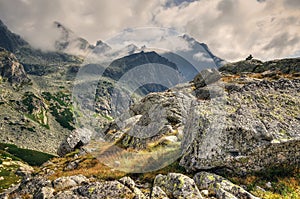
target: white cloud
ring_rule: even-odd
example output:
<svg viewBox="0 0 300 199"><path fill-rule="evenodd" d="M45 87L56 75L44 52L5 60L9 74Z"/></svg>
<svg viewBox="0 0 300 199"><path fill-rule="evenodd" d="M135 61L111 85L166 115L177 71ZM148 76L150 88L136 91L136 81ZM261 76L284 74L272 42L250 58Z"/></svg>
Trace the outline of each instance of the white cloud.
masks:
<svg viewBox="0 0 300 199"><path fill-rule="evenodd" d="M197 60L195 61L206 62L213 62L213 59L211 57L207 57L206 54L205 54L201 52L197 53L193 55L193 59Z"/></svg>
<svg viewBox="0 0 300 199"><path fill-rule="evenodd" d="M99 39L104 40L111 38L116 34L124 29L129 28L153 26L174 28L183 33L187 33L199 41L207 43L212 52L218 56L227 60L234 60L243 59L251 53L255 58L264 59L270 59L288 56L300 49L300 14L299 10L300 6L299 0L267 0L259 2L255 0L202 0L183 3L179 0L113 0L109 1L87 0L54 0L50 1L44 0L0 0L0 17L12 30L21 35L34 45L41 48L50 48L53 41L58 35L51 27L52 21L59 21L79 35L94 43Z"/></svg>

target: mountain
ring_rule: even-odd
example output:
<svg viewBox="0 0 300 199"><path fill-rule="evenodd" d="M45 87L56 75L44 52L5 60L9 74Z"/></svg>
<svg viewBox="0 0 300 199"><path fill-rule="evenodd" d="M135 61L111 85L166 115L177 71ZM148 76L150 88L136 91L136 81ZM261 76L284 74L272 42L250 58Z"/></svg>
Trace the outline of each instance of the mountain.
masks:
<svg viewBox="0 0 300 199"><path fill-rule="evenodd" d="M73 31L67 28L60 23L55 21L54 24L54 25L60 32L60 37L55 43L55 49L58 51L66 52L68 53L81 55L80 54L88 53L93 49L96 47L88 43L88 41L82 38L77 36ZM96 44L99 45L99 44L100 43Z"/></svg>
<svg viewBox="0 0 300 199"><path fill-rule="evenodd" d="M12 32L8 30L7 26L0 20L0 36L1 34L0 41L0 46L8 50L9 51L14 52L20 48L20 47L28 45L28 43L18 35L13 33Z"/></svg>
<svg viewBox="0 0 300 199"><path fill-rule="evenodd" d="M202 43L200 43L193 38L187 35L188 34L183 34L185 35L179 37L187 44L188 48L189 49L179 50L175 51L177 52L172 52L162 53L161 55L177 65L178 67L185 79L185 81L190 81L202 70L208 68L216 68L220 67L226 63L224 60L214 55L210 50L206 44Z"/></svg>
<svg viewBox="0 0 300 199"><path fill-rule="evenodd" d="M176 70L178 70L178 69L176 65L160 55L153 51L151 52L146 52L142 51L139 53L135 53L115 60L111 62L111 63L105 70L103 74L103 76L113 78L111 79L117 80L121 78L125 73L134 68L145 64L160 64L168 66Z"/></svg>

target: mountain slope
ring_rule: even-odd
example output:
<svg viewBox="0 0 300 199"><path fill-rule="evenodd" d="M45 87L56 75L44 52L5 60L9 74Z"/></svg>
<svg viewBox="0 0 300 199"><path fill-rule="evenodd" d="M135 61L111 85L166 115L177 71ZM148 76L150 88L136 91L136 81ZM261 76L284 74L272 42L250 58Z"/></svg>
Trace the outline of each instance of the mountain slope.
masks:
<svg viewBox="0 0 300 199"><path fill-rule="evenodd" d="M25 46L29 44L19 36L20 35L15 34L8 30L8 29L4 23L0 20L0 46L8 50L9 51L14 52L20 48L21 46Z"/></svg>

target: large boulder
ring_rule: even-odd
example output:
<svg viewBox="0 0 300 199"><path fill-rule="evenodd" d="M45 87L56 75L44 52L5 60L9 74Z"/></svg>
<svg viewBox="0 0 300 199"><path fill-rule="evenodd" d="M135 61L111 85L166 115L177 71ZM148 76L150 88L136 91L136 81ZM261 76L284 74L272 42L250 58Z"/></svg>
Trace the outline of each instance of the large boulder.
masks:
<svg viewBox="0 0 300 199"><path fill-rule="evenodd" d="M63 141L58 149L57 153L59 156L63 156L75 150L75 149L79 149L83 146L88 144L91 138L92 134L93 133L89 130L87 129L74 129L67 138Z"/></svg>
<svg viewBox="0 0 300 199"><path fill-rule="evenodd" d="M207 100L199 100L194 110L195 112L196 122L190 124L192 132L195 132L195 139L181 159L180 164L188 170L198 170L220 168L226 168L237 173L242 173L263 170L267 168L285 165L296 166L300 164L300 154L299 150L300 142L300 124L299 120L300 106L300 79L281 79L274 81L264 81L266 80L248 82L237 90L226 91L224 96L214 98Z"/></svg>

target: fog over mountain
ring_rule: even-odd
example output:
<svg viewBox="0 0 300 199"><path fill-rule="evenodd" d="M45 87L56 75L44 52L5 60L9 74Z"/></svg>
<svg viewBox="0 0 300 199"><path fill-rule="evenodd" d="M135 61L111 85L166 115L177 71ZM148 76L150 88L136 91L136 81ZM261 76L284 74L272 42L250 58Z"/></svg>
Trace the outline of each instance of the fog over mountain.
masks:
<svg viewBox="0 0 300 199"><path fill-rule="evenodd" d="M299 56L300 52L300 14L299 10L300 6L299 0L280 0L276 1L266 0L251 0L247 1L241 0L200 0L196 1L190 0L164 0L142 1L130 0L125 3L121 0L107 1L90 0L86 1L55 0L51 1L29 0L0 0L0 18L10 29L23 37L34 46L45 50L54 49L54 43L60 36L60 32L53 25L53 21L58 21L71 29L81 37L87 39L91 44L95 44L100 39L105 41L126 28L143 27L164 27L173 28L182 33L187 33L197 40L206 43L212 51L226 60L231 61L241 59L252 53L254 57L265 60L282 57Z"/></svg>

